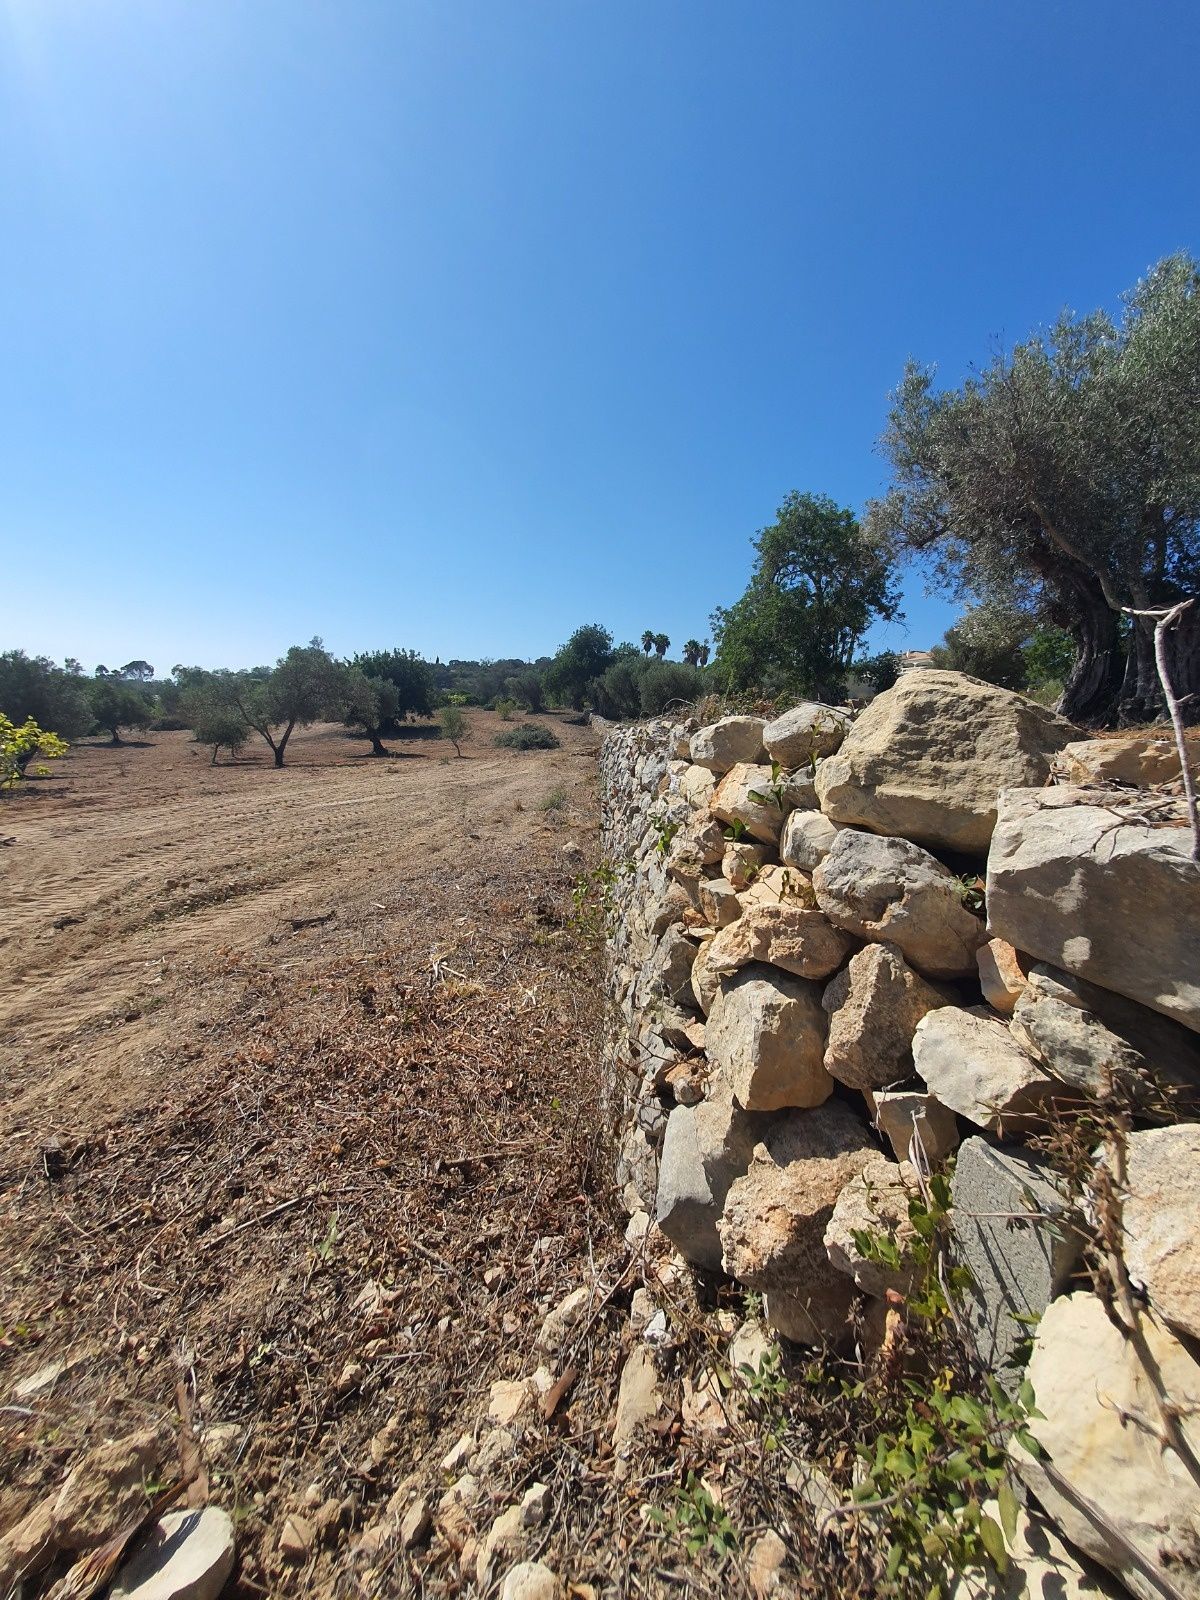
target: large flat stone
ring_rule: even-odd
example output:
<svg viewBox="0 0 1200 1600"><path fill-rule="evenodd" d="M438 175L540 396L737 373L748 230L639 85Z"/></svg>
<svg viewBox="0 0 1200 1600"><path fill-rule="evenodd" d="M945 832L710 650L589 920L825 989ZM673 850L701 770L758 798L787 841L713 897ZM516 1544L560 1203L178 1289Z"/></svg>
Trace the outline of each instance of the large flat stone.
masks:
<svg viewBox="0 0 1200 1600"><path fill-rule="evenodd" d="M1049 776L1051 757L1078 732L1069 722L1021 695L951 671L923 670L909 673L863 710L837 752L818 765L816 782L822 810L835 822L866 827L877 833L901 836L937 849L981 856L986 852L996 818L997 797L1003 788L1042 785Z"/></svg>
<svg viewBox="0 0 1200 1600"><path fill-rule="evenodd" d="M1081 1253L1079 1220L1048 1163L1020 1149L995 1148L979 1137L968 1138L960 1145L952 1185L951 1223L956 1256L970 1271L972 1283L962 1300L981 1360L1011 1389L1020 1379L1013 1363L1018 1350L1030 1337L1031 1325L1019 1319L1040 1317L1055 1294L1065 1285Z"/></svg>
<svg viewBox="0 0 1200 1600"><path fill-rule="evenodd" d="M226 1511L210 1505L202 1509L170 1512L162 1517L122 1567L109 1593L111 1600L216 1600L231 1572L235 1553L234 1523Z"/></svg>
<svg viewBox="0 0 1200 1600"><path fill-rule="evenodd" d="M1160 824L1143 821L1147 797L1061 788L1008 790L1001 798L998 820L988 860L987 901L990 930L1025 952L1200 1030L1200 868L1191 859L1191 837L1180 806L1165 805Z"/></svg>
<svg viewBox="0 0 1200 1600"><path fill-rule="evenodd" d="M1029 1425L1056 1477L1014 1445L1014 1457L1025 1480L1072 1544L1115 1573L1138 1600L1164 1600L1164 1592L1200 1597L1200 1486L1171 1444L1162 1442L1157 1389L1170 1398L1193 1460L1200 1451L1200 1367L1189 1350L1152 1314L1140 1317L1140 1334L1154 1371L1149 1373L1132 1339L1092 1293L1077 1292L1053 1301L1039 1322L1028 1372L1040 1414ZM1165 1592L1159 1575L1172 1586Z"/></svg>

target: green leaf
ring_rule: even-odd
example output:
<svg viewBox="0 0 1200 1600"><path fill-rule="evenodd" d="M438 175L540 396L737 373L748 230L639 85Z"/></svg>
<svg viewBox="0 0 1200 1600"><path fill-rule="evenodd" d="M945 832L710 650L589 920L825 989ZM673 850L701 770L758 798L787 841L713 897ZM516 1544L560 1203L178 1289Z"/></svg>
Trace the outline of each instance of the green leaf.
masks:
<svg viewBox="0 0 1200 1600"><path fill-rule="evenodd" d="M1000 1484L997 1497L1000 1519L1008 1545L1012 1545L1015 1540L1019 1508L1018 1501L1010 1483L1007 1479Z"/></svg>
<svg viewBox="0 0 1200 1600"><path fill-rule="evenodd" d="M987 1554L1000 1574L1004 1575L1008 1564L1007 1550L1003 1531L998 1523L990 1516L984 1515L981 1520L979 1528L980 1536Z"/></svg>

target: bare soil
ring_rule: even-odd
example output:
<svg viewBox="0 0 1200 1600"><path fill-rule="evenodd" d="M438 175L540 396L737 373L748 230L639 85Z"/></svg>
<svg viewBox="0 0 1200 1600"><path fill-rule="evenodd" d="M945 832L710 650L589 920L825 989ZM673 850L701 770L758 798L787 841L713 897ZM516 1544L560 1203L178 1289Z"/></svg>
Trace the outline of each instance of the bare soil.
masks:
<svg viewBox="0 0 1200 1600"><path fill-rule="evenodd" d="M238 1519L238 1594L362 1592L356 1538L445 1432L478 1407L492 1378L526 1371L537 1319L589 1269L600 1273L621 1239L609 1201L594 1040L600 992L596 954L567 927L573 882L596 846L596 735L549 716L563 749L520 754L493 747L497 718L473 712L474 737L457 760L441 742L397 742L393 758L372 759L338 727L296 734L281 772L260 756L214 767L185 732L154 735L138 746L79 745L54 773L0 803L0 874L0 1534L60 1482L83 1448L145 1426L178 1428L181 1404L202 1441L209 1494ZM381 1592L458 1587L450 1552L396 1556ZM280 1552L287 1515L303 1515L313 1539L302 1558ZM42 1594L71 1553L51 1550L20 1592ZM71 1366L49 1388L21 1398L19 1382L61 1358Z"/></svg>

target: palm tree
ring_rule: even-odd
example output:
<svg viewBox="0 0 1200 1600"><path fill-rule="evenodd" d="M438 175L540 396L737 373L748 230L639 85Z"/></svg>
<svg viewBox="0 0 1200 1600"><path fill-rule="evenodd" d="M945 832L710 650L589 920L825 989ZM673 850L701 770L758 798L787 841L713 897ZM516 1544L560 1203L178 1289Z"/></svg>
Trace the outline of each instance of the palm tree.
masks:
<svg viewBox="0 0 1200 1600"><path fill-rule="evenodd" d="M670 645L670 638L664 633L659 633L652 636L652 642L657 655L661 660L665 655L666 651Z"/></svg>
<svg viewBox="0 0 1200 1600"><path fill-rule="evenodd" d="M706 666L710 657L710 644L706 641L701 645L698 660L698 664L702 667Z"/></svg>
<svg viewBox="0 0 1200 1600"><path fill-rule="evenodd" d="M694 667L699 664L701 648L699 641L694 638L687 640L683 648L683 658L687 664Z"/></svg>
<svg viewBox="0 0 1200 1600"><path fill-rule="evenodd" d="M648 657L655 644L655 636L651 630L645 630L641 637L641 647Z"/></svg>

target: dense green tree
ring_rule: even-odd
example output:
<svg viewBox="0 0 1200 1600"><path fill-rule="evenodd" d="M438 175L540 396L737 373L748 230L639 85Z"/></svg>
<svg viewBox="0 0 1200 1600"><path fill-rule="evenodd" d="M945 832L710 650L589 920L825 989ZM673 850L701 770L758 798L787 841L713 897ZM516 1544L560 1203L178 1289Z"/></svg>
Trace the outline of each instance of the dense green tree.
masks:
<svg viewBox="0 0 1200 1600"><path fill-rule="evenodd" d="M852 662L846 677L864 684L875 694L883 693L895 684L899 675L899 657L895 651L884 651L872 656L858 659Z"/></svg>
<svg viewBox="0 0 1200 1600"><path fill-rule="evenodd" d="M389 733L394 733L409 716L433 717L436 695L432 668L415 651L397 650L359 653L348 663L345 687L347 725L361 728L371 742L373 756L388 755L382 739Z"/></svg>
<svg viewBox="0 0 1200 1600"><path fill-rule="evenodd" d="M260 734L272 751L275 767L283 768L287 745L295 728L323 718L338 719L344 715L348 689L346 669L329 654L318 637L305 646L292 646L265 678L257 672L235 674L228 688L232 702L250 727Z"/></svg>
<svg viewBox="0 0 1200 1600"><path fill-rule="evenodd" d="M533 713L541 712L544 707L544 688L541 676L535 671L530 670L509 677L505 684L507 695Z"/></svg>
<svg viewBox="0 0 1200 1600"><path fill-rule="evenodd" d="M604 673L614 658L612 634L598 623L580 626L559 650L553 659L547 678L548 688L577 710L581 710L586 702L589 686Z"/></svg>
<svg viewBox="0 0 1200 1600"><path fill-rule="evenodd" d="M868 512L867 525L876 537L929 555L936 580L960 595L1025 610L1072 633L1077 651L1061 708L1076 720L1153 718L1163 706L1153 659L1153 622L1144 618L1122 629L1122 608L1166 608L1200 591L1200 267L1183 254L1164 259L1125 299L1123 316L1064 314L1047 333L1034 335L955 389L936 390L933 370L910 364L895 395L883 444L894 470L893 488ZM1168 664L1174 686L1194 717L1200 713L1200 605L1194 605L1168 636Z"/></svg>
<svg viewBox="0 0 1200 1600"><path fill-rule="evenodd" d="M68 740L86 734L95 722L88 694L89 680L83 679L77 661L70 660L63 669L46 657L29 657L24 650L15 649L0 653L0 710L19 726L31 719L41 728L55 733Z"/></svg>
<svg viewBox="0 0 1200 1600"><path fill-rule="evenodd" d="M89 699L95 724L109 734L112 745L121 745L120 732L121 728L147 728L153 719L154 709L147 696L110 674L107 678L93 680L90 688Z"/></svg>
<svg viewBox="0 0 1200 1600"><path fill-rule="evenodd" d="M124 678L136 680L145 683L154 679L154 669L152 665L143 659L134 659L118 669L118 675Z"/></svg>
<svg viewBox="0 0 1200 1600"><path fill-rule="evenodd" d="M737 690L758 687L824 696L837 695L856 650L871 623L878 618L892 620L899 616L899 597L887 549L863 532L853 514L826 497L792 492L780 506L775 523L759 531L753 542L756 556L749 588L731 608L718 608L711 619L717 648L716 679L725 689Z"/></svg>

